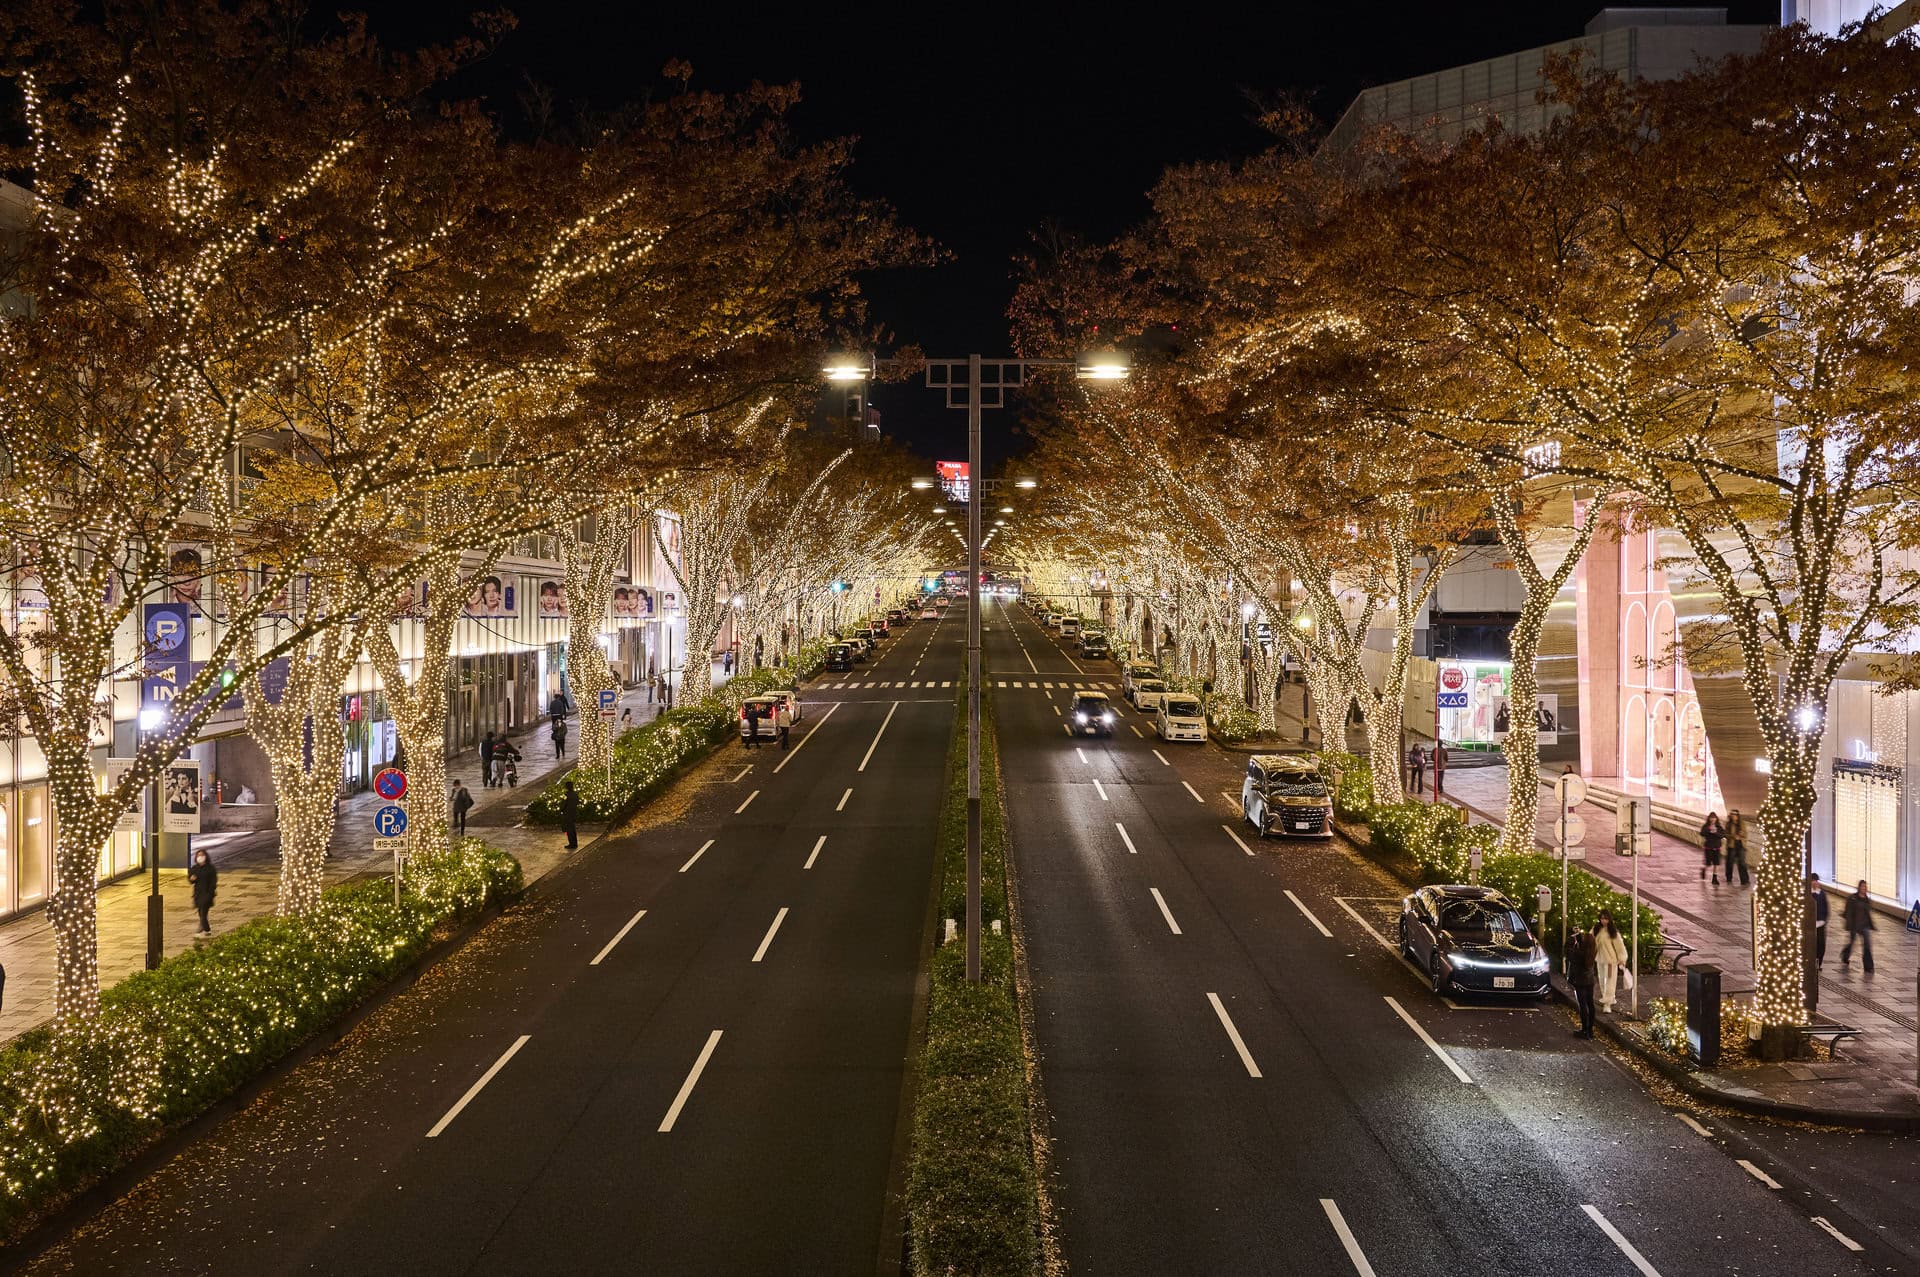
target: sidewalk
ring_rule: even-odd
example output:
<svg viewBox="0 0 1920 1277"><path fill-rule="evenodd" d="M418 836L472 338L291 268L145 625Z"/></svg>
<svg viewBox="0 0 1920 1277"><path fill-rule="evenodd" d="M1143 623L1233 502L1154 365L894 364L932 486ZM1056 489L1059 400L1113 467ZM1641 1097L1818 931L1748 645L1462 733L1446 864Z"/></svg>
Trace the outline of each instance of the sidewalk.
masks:
<svg viewBox="0 0 1920 1277"><path fill-rule="evenodd" d="M1840 925L1842 899L1830 892L1830 937L1817 995L1820 1016L1862 1030L1842 1046L1840 1060L1752 1065L1704 1072L1681 1064L1646 1040L1643 1025L1629 1014L1631 995L1622 991L1615 1014L1599 1016L1604 1027L1639 1052L1670 1063L1669 1075L1684 1072L1693 1089L1742 1108L1770 1110L1810 1118L1920 1121L1920 1089L1916 1089L1916 1068L1920 1066L1916 993L1920 986L1920 937L1906 931L1899 918L1876 916L1875 974L1868 976L1857 962L1843 971L1838 956L1846 936ZM1686 998L1685 965L1708 962L1720 968L1723 995L1750 995L1754 987L1752 888L1702 879L1703 854L1698 846L1656 831L1651 836L1651 853L1640 859L1641 898L1662 915L1666 937L1694 947L1678 972L1643 973L1639 1004L1643 1019L1653 997ZM1444 799L1466 808L1473 823L1504 824L1509 774L1501 765L1448 768ZM1631 888L1633 861L1613 854L1614 811L1588 802L1578 809L1586 825L1584 867L1626 892ZM1543 848L1553 846L1554 807L1550 790L1543 785L1534 834ZM1298 734L1298 696L1281 696L1282 732Z"/></svg>
<svg viewBox="0 0 1920 1277"><path fill-rule="evenodd" d="M477 804L468 816L468 830L519 858L528 883L538 879L568 858L564 836L555 828L522 826L524 807L551 776L572 765L579 736L577 718L570 719L567 757L555 760L546 719L512 738L523 754L518 788L480 788L478 755L469 749L448 760L448 777L465 780ZM194 849L206 848L219 871L217 899L209 920L217 936L275 909L279 870L278 833L270 830L196 835ZM6 972L4 1005L0 1007L0 1043L51 1019L53 1013L54 953L52 928L42 910L0 925L0 961ZM145 967L149 872L104 886L98 893L99 969L103 989ZM392 857L372 850L371 814L383 801L370 791L340 800L325 876L329 885L358 878L389 879ZM192 948L198 922L184 870L161 870L160 885L165 904L166 953L170 956ZM632 707L634 727L652 720L663 706L649 703L645 686L621 692L621 708ZM602 826L581 824L578 837L583 847L602 831Z"/></svg>

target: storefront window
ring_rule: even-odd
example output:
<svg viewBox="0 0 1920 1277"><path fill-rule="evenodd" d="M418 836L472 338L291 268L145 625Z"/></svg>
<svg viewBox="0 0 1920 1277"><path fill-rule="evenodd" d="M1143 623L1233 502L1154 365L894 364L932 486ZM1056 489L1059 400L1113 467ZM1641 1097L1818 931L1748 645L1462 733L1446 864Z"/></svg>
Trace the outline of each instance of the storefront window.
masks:
<svg viewBox="0 0 1920 1277"><path fill-rule="evenodd" d="M1706 735L1700 710L1697 704L1689 703L1682 712L1679 742L1680 769L1679 774L1679 791L1683 796L1703 799L1707 796L1709 761Z"/></svg>
<svg viewBox="0 0 1920 1277"><path fill-rule="evenodd" d="M1898 769L1873 766L1857 767L1838 762L1834 772L1834 815L1835 881L1849 890L1864 878L1871 893L1890 897L1897 894L1896 862L1901 781Z"/></svg>
<svg viewBox="0 0 1920 1277"><path fill-rule="evenodd" d="M45 901L51 881L51 817L48 787L43 784L19 789L19 828L17 881L19 886L18 905L23 908Z"/></svg>
<svg viewBox="0 0 1920 1277"><path fill-rule="evenodd" d="M1653 735L1653 772L1650 783L1656 787L1672 789L1675 783L1676 761L1676 717L1673 704L1670 700L1662 700L1656 705Z"/></svg>

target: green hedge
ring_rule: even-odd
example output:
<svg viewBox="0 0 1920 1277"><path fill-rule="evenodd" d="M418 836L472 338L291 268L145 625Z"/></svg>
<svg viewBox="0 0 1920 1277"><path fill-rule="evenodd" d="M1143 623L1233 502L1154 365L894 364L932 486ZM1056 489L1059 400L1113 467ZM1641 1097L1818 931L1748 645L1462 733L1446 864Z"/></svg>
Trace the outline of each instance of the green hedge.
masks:
<svg viewBox="0 0 1920 1277"><path fill-rule="evenodd" d="M1560 858L1542 853L1507 854L1498 850L1499 829L1489 824L1467 826L1457 807L1416 801L1377 805L1373 800L1368 763L1352 754L1328 752L1319 755L1323 765L1339 769L1334 803L1341 818L1367 823L1374 847L1391 855L1404 855L1417 864L1424 882L1465 882L1469 876L1472 851L1478 849L1482 858L1480 884L1497 888L1530 914L1538 887L1547 885L1573 925L1590 926L1602 909L1609 911L1625 935L1630 929L1632 897L1578 864L1568 866L1566 896L1562 901ZM1663 936L1660 914L1643 903L1640 907L1640 964L1643 970L1654 965ZM1558 949L1559 927L1549 926L1548 947Z"/></svg>
<svg viewBox="0 0 1920 1277"><path fill-rule="evenodd" d="M0 1234L11 1234L63 1195L122 1164L162 1132L197 1115L349 1010L427 950L436 927L521 890L521 868L511 856L470 837L446 852L415 857L402 903L395 907L391 883L365 882L327 888L314 912L302 918L261 917L104 990L99 1017L83 1029L58 1035L48 1026L22 1034L0 1052Z"/></svg>
<svg viewBox="0 0 1920 1277"><path fill-rule="evenodd" d="M580 797L579 820L589 823L609 823L624 817L661 792L681 770L717 745L725 744L738 732L738 709L744 698L794 686L820 669L831 640L819 639L800 647L788 667L766 667L736 676L695 704L664 711L653 720L615 738L612 768L576 768L568 772ZM531 823L558 825L564 790L556 782L531 801L526 814Z"/></svg>
<svg viewBox="0 0 1920 1277"><path fill-rule="evenodd" d="M991 699L983 698L982 746L982 912L987 925L981 936L982 982L966 983L964 941L941 945L931 963L926 1038L916 1094L907 1193L913 1267L916 1274L1030 1274L1039 1266L1039 1210L1026 1069L1007 916L1005 815L1001 800ZM966 715L957 714L937 837L940 917L965 919ZM992 921L1002 920L1003 935L991 934Z"/></svg>

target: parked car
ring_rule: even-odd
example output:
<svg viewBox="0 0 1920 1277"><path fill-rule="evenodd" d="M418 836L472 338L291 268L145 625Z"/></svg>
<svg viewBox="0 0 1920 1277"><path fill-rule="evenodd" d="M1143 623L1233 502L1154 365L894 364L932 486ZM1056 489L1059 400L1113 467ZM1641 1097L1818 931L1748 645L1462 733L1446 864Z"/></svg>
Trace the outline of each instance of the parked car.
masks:
<svg viewBox="0 0 1920 1277"><path fill-rule="evenodd" d="M1048 629L1058 629L1062 619L1059 613L1053 612L1048 612L1043 616L1042 621L1043 626Z"/></svg>
<svg viewBox="0 0 1920 1277"><path fill-rule="evenodd" d="M1330 789L1314 758L1304 755L1256 755L1249 760L1241 797L1244 818L1264 837L1271 833L1296 837L1332 838L1332 801Z"/></svg>
<svg viewBox="0 0 1920 1277"><path fill-rule="evenodd" d="M851 672L855 658L853 645L845 643L835 643L827 649L824 668L828 672Z"/></svg>
<svg viewBox="0 0 1920 1277"><path fill-rule="evenodd" d="M1207 738L1207 721L1199 698L1187 693L1168 693L1162 697L1155 721L1156 731L1162 740L1204 742Z"/></svg>
<svg viewBox="0 0 1920 1277"><path fill-rule="evenodd" d="M1549 993L1549 959L1516 906L1500 892L1489 887L1449 884L1425 887L1404 898L1398 938L1401 953L1425 971L1435 994L1456 992L1543 997Z"/></svg>
<svg viewBox="0 0 1920 1277"><path fill-rule="evenodd" d="M790 723L799 723L803 714L803 705L796 689L775 689L765 695L786 705Z"/></svg>
<svg viewBox="0 0 1920 1277"><path fill-rule="evenodd" d="M1091 659L1103 659L1110 655L1106 633L1094 628L1081 633L1079 644L1079 656Z"/></svg>
<svg viewBox="0 0 1920 1277"><path fill-rule="evenodd" d="M752 738L768 740L778 739L777 713L784 703L779 697L771 695L750 697L743 699L738 716L741 740Z"/></svg>
<svg viewBox="0 0 1920 1277"><path fill-rule="evenodd" d="M1073 735L1112 735L1116 717L1111 701L1103 692L1080 692L1075 695L1069 714Z"/></svg>
<svg viewBox="0 0 1920 1277"><path fill-rule="evenodd" d="M1138 677L1133 680L1130 698L1135 708L1143 711L1158 708L1161 700L1168 692L1167 683L1158 677Z"/></svg>
<svg viewBox="0 0 1920 1277"><path fill-rule="evenodd" d="M883 632L872 626L864 626L855 630L853 637L858 641L865 643L870 649L876 645Z"/></svg>
<svg viewBox="0 0 1920 1277"><path fill-rule="evenodd" d="M896 608L889 611L885 619L889 625L910 624L912 619L903 608Z"/></svg>
<svg viewBox="0 0 1920 1277"><path fill-rule="evenodd" d="M1061 619L1058 627L1063 638L1079 636L1081 628L1081 622L1078 617L1066 616Z"/></svg>
<svg viewBox="0 0 1920 1277"><path fill-rule="evenodd" d="M1158 668L1149 662L1133 661L1126 664L1123 668L1121 676L1121 689L1124 695L1131 697L1134 682L1143 678L1159 678Z"/></svg>

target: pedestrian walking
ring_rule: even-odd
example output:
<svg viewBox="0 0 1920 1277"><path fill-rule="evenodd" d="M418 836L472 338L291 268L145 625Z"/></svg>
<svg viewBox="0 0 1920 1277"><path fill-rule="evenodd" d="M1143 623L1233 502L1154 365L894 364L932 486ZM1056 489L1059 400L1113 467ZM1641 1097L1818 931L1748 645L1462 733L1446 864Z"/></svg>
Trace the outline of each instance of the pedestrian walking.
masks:
<svg viewBox="0 0 1920 1277"><path fill-rule="evenodd" d="M1596 970L1595 998L1601 1011L1613 1012L1618 982L1624 975L1628 989L1632 987L1626 945L1610 911L1602 910L1593 927Z"/></svg>
<svg viewBox="0 0 1920 1277"><path fill-rule="evenodd" d="M504 735L495 743L494 752L495 774L492 781L496 785L517 786L517 762L521 757L520 753Z"/></svg>
<svg viewBox="0 0 1920 1277"><path fill-rule="evenodd" d="M1829 903L1817 873L1809 873L1808 878L1809 906L1813 919L1815 959L1816 967L1823 967L1829 916Z"/></svg>
<svg viewBox="0 0 1920 1277"><path fill-rule="evenodd" d="M1725 838L1725 830L1718 813L1709 813L1699 832L1702 840L1703 858L1700 877L1705 880L1711 872L1714 885L1720 883L1719 870Z"/></svg>
<svg viewBox="0 0 1920 1277"><path fill-rule="evenodd" d="M1566 958L1568 980L1575 993L1580 1019L1580 1028L1574 1032L1574 1036L1591 1039L1593 1035L1595 981L1597 976L1596 943L1592 933L1583 929L1574 932L1568 943Z"/></svg>
<svg viewBox="0 0 1920 1277"><path fill-rule="evenodd" d="M775 719L780 747L783 751L789 749L789 736L791 721L790 709L783 703L776 708Z"/></svg>
<svg viewBox="0 0 1920 1277"><path fill-rule="evenodd" d="M550 701L549 712L550 717L557 720L564 720L568 712L568 703L564 693L556 691Z"/></svg>
<svg viewBox="0 0 1920 1277"><path fill-rule="evenodd" d="M199 936L211 935L209 912L214 903L217 887L218 872L206 849L197 849L189 866L188 878L192 888L193 904L200 917Z"/></svg>
<svg viewBox="0 0 1920 1277"><path fill-rule="evenodd" d="M1841 957L1843 970L1848 967L1852 951L1857 940L1862 949L1863 971L1870 976L1875 970L1870 936L1875 929L1866 880L1860 880L1855 893L1847 898L1843 914L1843 923L1848 935L1847 943L1843 947Z"/></svg>
<svg viewBox="0 0 1920 1277"><path fill-rule="evenodd" d="M558 759L564 758L568 735L567 723L565 717L557 717L552 720L551 735L553 745L554 757Z"/></svg>
<svg viewBox="0 0 1920 1277"><path fill-rule="evenodd" d="M633 706L625 706L621 713L618 726L622 735L632 726Z"/></svg>
<svg viewBox="0 0 1920 1277"><path fill-rule="evenodd" d="M1420 744L1416 741L1410 746L1407 756L1407 765L1411 792L1417 795L1423 792L1424 782L1425 756Z"/></svg>
<svg viewBox="0 0 1920 1277"><path fill-rule="evenodd" d="M658 691L659 680L657 674L650 672L647 683L650 704L655 703L656 698Z"/></svg>
<svg viewBox="0 0 1920 1277"><path fill-rule="evenodd" d="M759 743L758 736L758 730L760 719L758 707L750 704L744 711L743 747L747 749L756 749Z"/></svg>
<svg viewBox="0 0 1920 1277"><path fill-rule="evenodd" d="M481 762L483 787L492 787L494 783L494 757L496 748L494 734L489 730L480 741L479 752Z"/></svg>
<svg viewBox="0 0 1920 1277"><path fill-rule="evenodd" d="M454 779L450 799L450 808L456 833L463 838L466 834L466 823L467 813L473 808L474 800L470 792L459 779Z"/></svg>
<svg viewBox="0 0 1920 1277"><path fill-rule="evenodd" d="M1436 801L1444 791L1444 775L1447 763L1447 751L1443 741L1437 739L1433 757L1433 793Z"/></svg>
<svg viewBox="0 0 1920 1277"><path fill-rule="evenodd" d="M1738 809L1729 812L1725 837L1725 861L1724 870L1727 884L1733 885L1736 866L1739 872L1740 886L1750 886L1750 877L1746 859L1747 850L1743 818Z"/></svg>
<svg viewBox="0 0 1920 1277"><path fill-rule="evenodd" d="M561 805L561 827L567 838L567 850L577 849L577 821L579 806L579 797L570 778L563 782L563 797Z"/></svg>

